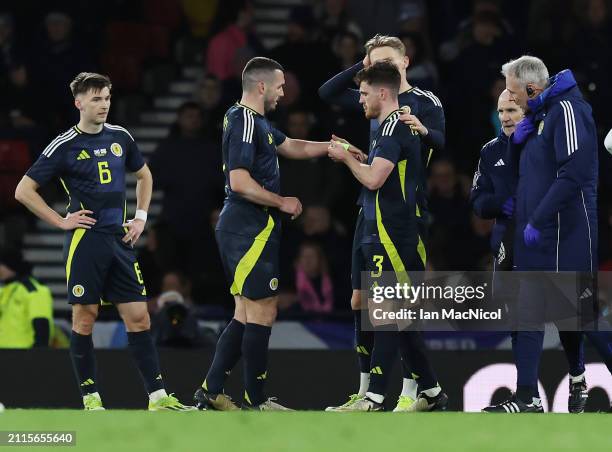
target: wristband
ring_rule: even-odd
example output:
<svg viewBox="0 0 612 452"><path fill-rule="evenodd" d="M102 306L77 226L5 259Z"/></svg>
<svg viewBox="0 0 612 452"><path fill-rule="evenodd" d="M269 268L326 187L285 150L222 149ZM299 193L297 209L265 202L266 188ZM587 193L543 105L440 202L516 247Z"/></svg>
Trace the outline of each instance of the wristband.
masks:
<svg viewBox="0 0 612 452"><path fill-rule="evenodd" d="M147 221L147 213L145 210L139 209L135 211L134 219L136 219L141 220L145 222Z"/></svg>
<svg viewBox="0 0 612 452"><path fill-rule="evenodd" d="M339 143L345 150L346 151L348 152L350 147L350 144L346 143Z"/></svg>

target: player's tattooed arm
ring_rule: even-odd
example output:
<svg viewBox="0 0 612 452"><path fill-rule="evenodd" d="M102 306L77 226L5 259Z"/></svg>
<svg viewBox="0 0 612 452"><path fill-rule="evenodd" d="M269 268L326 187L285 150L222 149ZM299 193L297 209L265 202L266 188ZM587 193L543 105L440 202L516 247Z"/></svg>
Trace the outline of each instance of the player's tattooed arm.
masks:
<svg viewBox="0 0 612 452"><path fill-rule="evenodd" d="M298 198L292 197L283 197L267 190L257 183L251 176L248 170L242 168L238 168L230 171L229 178L231 190L239 194L248 201L265 206L275 207L281 211L290 215L292 219L298 218L302 211L302 206Z"/></svg>
<svg viewBox="0 0 612 452"><path fill-rule="evenodd" d="M70 230L79 228L90 229L97 221L87 215L94 213L89 210L81 210L73 213L69 213L66 217L62 217L47 204L37 191L39 187L38 183L27 175L22 178L16 189L15 194L15 199L25 206L39 218L47 223L64 230Z"/></svg>

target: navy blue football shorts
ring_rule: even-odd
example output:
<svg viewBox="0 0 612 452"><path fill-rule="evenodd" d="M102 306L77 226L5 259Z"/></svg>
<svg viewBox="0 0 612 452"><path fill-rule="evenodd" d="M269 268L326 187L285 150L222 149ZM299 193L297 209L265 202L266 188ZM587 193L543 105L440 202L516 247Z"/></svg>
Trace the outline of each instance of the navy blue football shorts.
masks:
<svg viewBox="0 0 612 452"><path fill-rule="evenodd" d="M129 245L122 242L122 235L105 233L84 229L77 229L66 233L63 251L66 268L68 298L69 304L82 304L87 305L105 303L122 303L140 301L146 301L147 297L143 277L137 259L135 250Z"/></svg>

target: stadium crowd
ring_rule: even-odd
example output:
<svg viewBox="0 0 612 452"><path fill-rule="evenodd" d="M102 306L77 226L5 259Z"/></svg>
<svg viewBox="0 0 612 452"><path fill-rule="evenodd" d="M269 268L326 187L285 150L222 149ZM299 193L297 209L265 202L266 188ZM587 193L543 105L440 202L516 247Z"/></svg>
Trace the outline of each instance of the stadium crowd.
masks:
<svg viewBox="0 0 612 452"><path fill-rule="evenodd" d="M149 107L155 95L163 94L185 66L199 65L202 72L193 96L177 109L177 121L149 159L155 189L164 191L161 216L151 225L138 255L155 311L159 294L173 291L184 301L215 312L232 306L212 233L223 201L223 175L221 171L221 135L224 111L240 97L240 75L245 62L257 54L277 59L286 69L285 95L270 119L279 129L296 139L329 140L333 133L366 151L369 131L364 117L324 103L317 95L318 88L333 75L363 59L363 43L375 33L395 34L404 41L410 61L407 78L411 84L432 91L442 100L446 117L446 150L432 157L429 178L430 228L429 267L439 270L481 270L491 266L488 238L493 224L472 214L468 196L482 145L498 134L497 100L505 84L499 70L504 62L527 52L541 57L553 74L569 65L593 109L600 142L599 260L601 269L612 270L612 200L611 159L601 144L612 123L610 72L612 61L612 5L607 0L462 0L398 0L383 2L368 0L307 0L291 9L283 42L267 49L256 31L255 3L247 0L206 1L186 0L112 0L93 15L88 12L92 2L46 2L46 11L37 17L27 13L29 1L0 8L0 242L7 248L21 248L24 233L35 228L34 218L13 200L14 186L51 138L77 121L77 112L69 101L67 84L80 70L107 72L113 81L113 104L110 122L129 128L137 123L139 112ZM359 187L346 168L324 157L303 162L280 159L282 195L299 197L305 213L296 222L285 221L282 248L281 308L288 313L327 314L350 309L350 250ZM60 187L46 196L61 200L64 195Z"/></svg>

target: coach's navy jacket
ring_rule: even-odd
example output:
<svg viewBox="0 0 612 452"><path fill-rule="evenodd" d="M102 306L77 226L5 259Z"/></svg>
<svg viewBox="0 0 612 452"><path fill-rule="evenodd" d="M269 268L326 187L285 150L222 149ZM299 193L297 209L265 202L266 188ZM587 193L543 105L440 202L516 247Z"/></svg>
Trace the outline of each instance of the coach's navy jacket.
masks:
<svg viewBox="0 0 612 452"><path fill-rule="evenodd" d="M498 264L508 258L513 249L508 248L507 234L514 220L507 217L502 213L502 206L507 199L514 194L514 182L511 167L507 161L507 149L509 140L501 128L498 137L488 142L482 147L477 170L474 176L470 197L470 201L474 211L479 217L487 219L495 219L495 224L492 231L490 240L491 248Z"/></svg>
<svg viewBox="0 0 612 452"><path fill-rule="evenodd" d="M535 129L527 138L521 152L513 143L509 144L510 156L515 156L520 152L516 206L516 220L514 260L516 270L580 271L597 271L597 191L598 163L596 130L590 107L581 94L570 70L564 70L551 78L549 87L535 99L529 101L530 115L525 119L533 122ZM528 222L542 233L540 240L534 247L526 247L523 237L523 231Z"/></svg>

